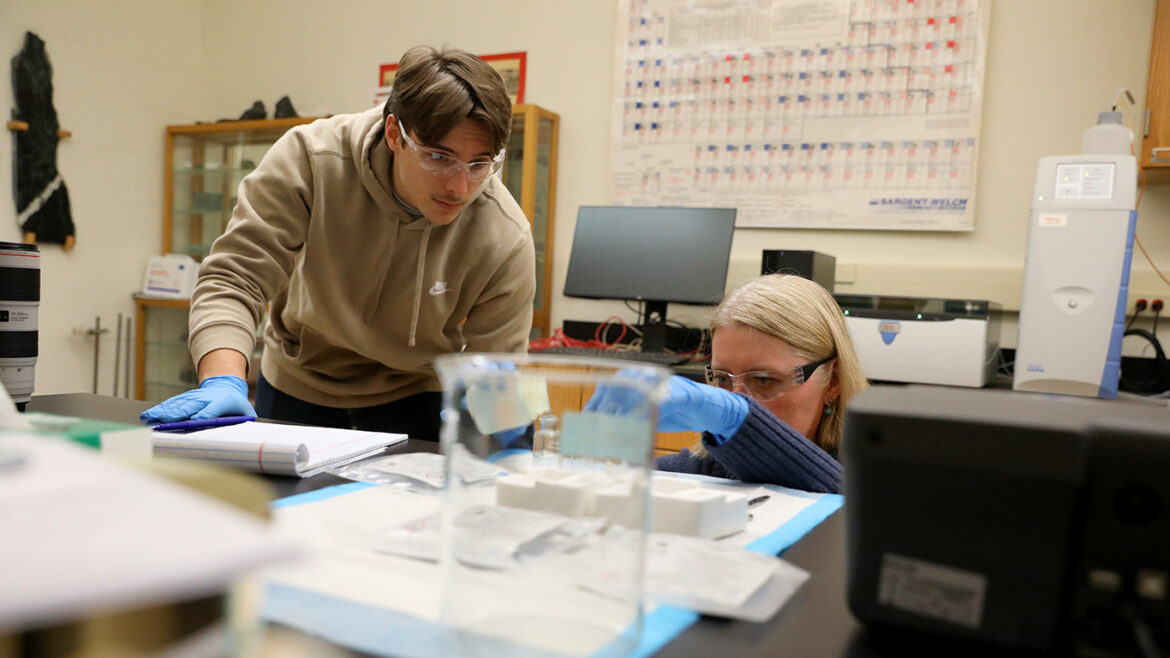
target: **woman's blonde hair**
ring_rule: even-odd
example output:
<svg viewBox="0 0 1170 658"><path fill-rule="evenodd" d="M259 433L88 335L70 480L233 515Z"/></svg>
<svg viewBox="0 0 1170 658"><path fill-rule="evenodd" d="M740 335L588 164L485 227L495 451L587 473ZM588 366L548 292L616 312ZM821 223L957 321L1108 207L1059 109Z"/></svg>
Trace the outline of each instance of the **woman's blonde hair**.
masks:
<svg viewBox="0 0 1170 658"><path fill-rule="evenodd" d="M835 372L840 386L838 397L826 407L827 415L823 418L815 437L809 437L824 450L835 455L841 442L845 411L853 395L867 387L868 383L863 374L841 310L830 293L813 281L795 275L771 274L746 282L727 295L714 312L710 326L712 335L721 327L736 325L747 327L781 340L809 363L836 355L831 368L818 368L816 376L819 385L826 386Z"/></svg>

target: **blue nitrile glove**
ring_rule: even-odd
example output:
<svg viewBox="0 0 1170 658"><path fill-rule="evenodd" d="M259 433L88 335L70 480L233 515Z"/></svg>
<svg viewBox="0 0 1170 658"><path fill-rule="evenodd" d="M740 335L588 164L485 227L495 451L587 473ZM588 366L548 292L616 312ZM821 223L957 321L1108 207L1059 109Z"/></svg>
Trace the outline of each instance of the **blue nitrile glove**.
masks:
<svg viewBox="0 0 1170 658"><path fill-rule="evenodd" d="M528 431L533 425L531 425L504 430L490 435L502 448L507 449L523 439L528 435ZM447 410L444 409L440 411L440 417L443 422L447 422L449 416ZM468 413L465 397L461 402L461 413ZM516 448L529 449L532 447L529 441L527 444L521 443Z"/></svg>
<svg viewBox="0 0 1170 658"><path fill-rule="evenodd" d="M659 406L658 432L678 432L682 431L709 432L722 444L739 429L749 413L750 406L745 398L718 388L694 382L681 376L672 376L669 381L669 397ZM601 385L585 406L586 410L620 414L626 412L644 403L645 396L633 387ZM639 372L622 370L615 378L638 377Z"/></svg>
<svg viewBox="0 0 1170 658"><path fill-rule="evenodd" d="M490 436L504 448L511 448L527 436L530 426L519 427L495 433ZM531 443L516 445L517 448L531 448Z"/></svg>
<svg viewBox="0 0 1170 658"><path fill-rule="evenodd" d="M735 434L746 419L750 409L747 399L739 395L676 375L670 378L670 396L660 407L658 431L663 432L677 432L681 431L710 432L720 445Z"/></svg>
<svg viewBox="0 0 1170 658"><path fill-rule="evenodd" d="M256 416L256 412L248 400L248 386L244 379L230 374L205 378L198 388L182 393L162 402L140 414L140 418L147 423L172 422L190 419L199 420L227 416L241 415Z"/></svg>

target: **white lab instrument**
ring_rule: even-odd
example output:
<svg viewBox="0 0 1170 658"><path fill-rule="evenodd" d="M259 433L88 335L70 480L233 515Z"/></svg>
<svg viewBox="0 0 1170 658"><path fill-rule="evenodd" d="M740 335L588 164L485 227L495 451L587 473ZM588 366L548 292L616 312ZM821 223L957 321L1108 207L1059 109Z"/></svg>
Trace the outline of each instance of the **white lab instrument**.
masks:
<svg viewBox="0 0 1170 658"><path fill-rule="evenodd" d="M1040 161L1032 200L1013 386L1016 390L1114 398L1118 392L1121 351L1130 266L1136 219L1136 164L1134 156L1114 153L1043 157ZM1086 149L1101 146L1086 133Z"/></svg>
<svg viewBox="0 0 1170 658"><path fill-rule="evenodd" d="M864 374L870 380L975 387L989 384L996 370L1001 306L994 301L839 294L834 296L842 309Z"/></svg>

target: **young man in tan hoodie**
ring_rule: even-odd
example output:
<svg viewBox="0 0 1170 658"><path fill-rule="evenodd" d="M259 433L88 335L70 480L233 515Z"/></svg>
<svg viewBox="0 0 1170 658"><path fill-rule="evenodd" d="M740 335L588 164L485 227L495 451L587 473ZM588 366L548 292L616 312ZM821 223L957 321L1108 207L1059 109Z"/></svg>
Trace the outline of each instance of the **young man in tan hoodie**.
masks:
<svg viewBox="0 0 1170 658"><path fill-rule="evenodd" d="M201 386L159 404L141 415L148 422L253 414L245 378L258 327L267 307L268 315L254 411L263 417L320 425L409 433L414 438L437 439L442 393L431 362L440 354L463 351L526 352L535 292L535 255L528 221L498 177L511 125L511 102L500 76L482 60L468 52L419 46L404 54L385 108L323 119L290 130L274 144L254 172L242 181L231 222L203 262L191 305L189 345Z"/></svg>

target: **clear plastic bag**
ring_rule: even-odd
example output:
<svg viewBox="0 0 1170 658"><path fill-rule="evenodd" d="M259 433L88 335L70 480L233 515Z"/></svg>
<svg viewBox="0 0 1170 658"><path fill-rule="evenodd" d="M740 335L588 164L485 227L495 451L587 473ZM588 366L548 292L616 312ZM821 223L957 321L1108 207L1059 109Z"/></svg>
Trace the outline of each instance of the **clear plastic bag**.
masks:
<svg viewBox="0 0 1170 658"><path fill-rule="evenodd" d="M437 494L445 485L446 458L442 455L433 453L406 453L380 456L353 463L328 471L336 476L355 481L391 486L425 494ZM463 477L469 482L485 482L493 479L502 473L501 468L482 460L472 466Z"/></svg>

